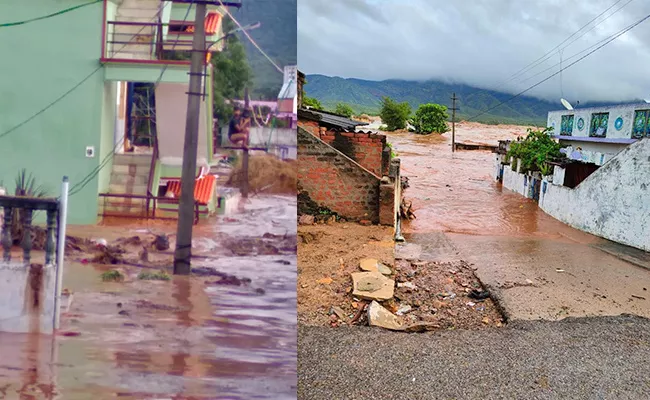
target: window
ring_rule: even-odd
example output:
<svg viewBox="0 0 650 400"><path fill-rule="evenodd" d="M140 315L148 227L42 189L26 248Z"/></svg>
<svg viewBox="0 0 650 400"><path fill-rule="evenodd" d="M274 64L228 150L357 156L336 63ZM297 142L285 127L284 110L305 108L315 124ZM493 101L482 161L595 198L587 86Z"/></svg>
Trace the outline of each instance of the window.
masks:
<svg viewBox="0 0 650 400"><path fill-rule="evenodd" d="M565 115L561 117L561 126L560 135L567 136L571 136L572 134L573 127L574 123L574 115Z"/></svg>
<svg viewBox="0 0 650 400"><path fill-rule="evenodd" d="M608 123L609 117L609 113L593 113L591 119L590 137L606 137Z"/></svg>
<svg viewBox="0 0 650 400"><path fill-rule="evenodd" d="M650 137L650 110L635 110L634 124L632 130L632 137L639 139L645 136Z"/></svg>

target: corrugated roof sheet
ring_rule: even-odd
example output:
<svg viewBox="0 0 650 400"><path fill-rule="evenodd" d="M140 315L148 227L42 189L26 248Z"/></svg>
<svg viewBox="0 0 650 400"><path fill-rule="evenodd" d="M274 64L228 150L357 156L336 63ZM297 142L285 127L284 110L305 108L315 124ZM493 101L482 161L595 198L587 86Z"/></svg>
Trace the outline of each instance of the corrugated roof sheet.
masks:
<svg viewBox="0 0 650 400"><path fill-rule="evenodd" d="M216 34L221 16L222 15L217 12L211 12L206 16L205 23L205 27L206 35L212 35Z"/></svg>
<svg viewBox="0 0 650 400"><path fill-rule="evenodd" d="M215 175L206 175L196 180L195 185L194 197L197 202L202 205L207 205L210 200L215 193L216 179ZM172 192L177 199L181 195L181 185L180 180L174 180L168 182L167 190Z"/></svg>
<svg viewBox="0 0 650 400"><path fill-rule="evenodd" d="M322 124L345 129L346 130L354 130L358 126L370 125L364 122L356 121L346 117L332 113L321 111L301 109L298 112L299 117L318 122Z"/></svg>

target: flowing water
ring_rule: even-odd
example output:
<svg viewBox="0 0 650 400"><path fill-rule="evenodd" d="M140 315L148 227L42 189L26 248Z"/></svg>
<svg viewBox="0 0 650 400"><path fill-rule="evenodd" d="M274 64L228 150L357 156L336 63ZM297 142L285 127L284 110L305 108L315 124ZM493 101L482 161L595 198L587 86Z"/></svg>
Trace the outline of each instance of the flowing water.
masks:
<svg viewBox="0 0 650 400"><path fill-rule="evenodd" d="M574 231L541 211L535 202L504 189L493 177L494 154L488 151L461 151L451 152L451 133L425 136L406 133L390 134L388 139L401 159L401 174L409 178L410 187L405 192L407 199L412 200L417 218L405 224L405 232L420 233L435 231L485 235L530 236L560 238L564 235L573 235ZM475 124L461 124L457 129L456 135L457 141L497 144L500 139L511 139L526 134L524 127L483 126Z"/></svg>
<svg viewBox="0 0 650 400"><path fill-rule="evenodd" d="M56 337L34 334L0 334L0 399L154 399L296 399L296 254L289 242L295 247L296 223L296 198L277 196L253 197L243 213L202 222L194 231L193 253L203 256L193 261L193 267L204 267L250 280L250 284L212 284L213 276L174 277L170 282L141 281L136 278L139 271L123 267L127 280L122 283L102 283L98 276L106 267L67 262L63 286L74 292L72 307L62 320L62 333ZM265 234L286 236L284 243L275 254L234 256L226 244L241 240L258 241ZM140 223L122 223L116 230L124 235L132 235L143 227ZM152 223L158 231L173 232L173 223Z"/></svg>

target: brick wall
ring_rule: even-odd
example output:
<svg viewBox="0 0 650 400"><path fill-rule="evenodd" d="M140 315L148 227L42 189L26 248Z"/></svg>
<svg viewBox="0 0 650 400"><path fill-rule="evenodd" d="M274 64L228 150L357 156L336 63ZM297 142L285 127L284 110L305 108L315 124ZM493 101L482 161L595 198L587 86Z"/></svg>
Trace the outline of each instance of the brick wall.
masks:
<svg viewBox="0 0 650 400"><path fill-rule="evenodd" d="M379 210L380 206L379 193L380 179L343 154L308 132L302 124L298 129L298 182L303 191L307 193L311 199L320 205L326 207L342 216L351 220L361 220L366 219L375 223L379 223Z"/></svg>
<svg viewBox="0 0 650 400"><path fill-rule="evenodd" d="M339 132L320 127L316 121L299 120L299 126L316 136L358 163L378 177L382 177L388 173L388 167L390 159L390 150L386 143L386 136L379 134L359 132Z"/></svg>

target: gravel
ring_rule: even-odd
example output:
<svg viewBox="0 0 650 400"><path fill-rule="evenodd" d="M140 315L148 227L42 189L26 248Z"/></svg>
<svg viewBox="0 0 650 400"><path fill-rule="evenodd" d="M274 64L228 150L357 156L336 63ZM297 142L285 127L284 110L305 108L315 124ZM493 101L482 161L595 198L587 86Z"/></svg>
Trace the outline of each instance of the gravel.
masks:
<svg viewBox="0 0 650 400"><path fill-rule="evenodd" d="M516 321L505 327L474 331L461 330L415 334L396 333L368 327L342 327L335 329L316 326L299 326L298 399L307 399L574 399L650 399L650 320L628 315L615 317L569 318L558 322Z"/></svg>

